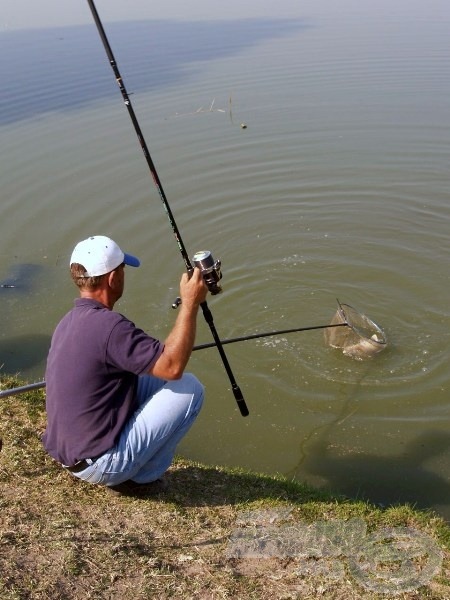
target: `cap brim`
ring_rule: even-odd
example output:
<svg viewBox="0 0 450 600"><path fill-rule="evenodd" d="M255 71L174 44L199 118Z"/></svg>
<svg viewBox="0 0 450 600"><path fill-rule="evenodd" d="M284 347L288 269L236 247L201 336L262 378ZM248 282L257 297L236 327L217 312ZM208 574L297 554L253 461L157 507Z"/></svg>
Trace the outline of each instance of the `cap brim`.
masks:
<svg viewBox="0 0 450 600"><path fill-rule="evenodd" d="M134 267L138 267L140 266L140 262L138 258L132 255L125 253L124 254L124 259L123 261L126 265Z"/></svg>

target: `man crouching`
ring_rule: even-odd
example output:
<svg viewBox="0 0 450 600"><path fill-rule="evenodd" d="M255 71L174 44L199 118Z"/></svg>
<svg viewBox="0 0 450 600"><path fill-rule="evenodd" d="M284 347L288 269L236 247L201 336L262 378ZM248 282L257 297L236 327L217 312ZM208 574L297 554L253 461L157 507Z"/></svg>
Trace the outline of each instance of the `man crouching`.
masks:
<svg viewBox="0 0 450 600"><path fill-rule="evenodd" d="M44 446L49 454L73 475L88 482L102 485L117 493L131 493L164 487L162 477L172 462L176 447L195 420L202 406L204 391L202 384L192 375L184 372L194 344L198 309L208 292L200 271L197 267L190 278L186 273L182 275L180 285L181 305L173 328L164 342L151 337L120 313L113 311L114 305L124 292L125 266L138 267L140 263L136 257L123 252L113 240L104 236L93 236L76 245L70 260L71 275L80 292L74 306L62 319L54 331L47 361L46 376L46 393L47 427L43 437Z"/></svg>

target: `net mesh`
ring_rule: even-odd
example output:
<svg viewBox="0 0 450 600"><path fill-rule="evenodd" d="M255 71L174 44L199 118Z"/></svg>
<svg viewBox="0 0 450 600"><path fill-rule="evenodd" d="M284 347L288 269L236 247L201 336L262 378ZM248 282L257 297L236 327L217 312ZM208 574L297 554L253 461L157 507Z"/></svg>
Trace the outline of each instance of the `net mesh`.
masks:
<svg viewBox="0 0 450 600"><path fill-rule="evenodd" d="M366 316L360 313L348 304L342 304L338 302L338 309L332 319L330 325L346 324L348 327L331 327L325 330L325 340L328 345L334 348L342 349L343 354L359 360L370 357L382 351L387 345L387 339L385 333L379 326Z"/></svg>

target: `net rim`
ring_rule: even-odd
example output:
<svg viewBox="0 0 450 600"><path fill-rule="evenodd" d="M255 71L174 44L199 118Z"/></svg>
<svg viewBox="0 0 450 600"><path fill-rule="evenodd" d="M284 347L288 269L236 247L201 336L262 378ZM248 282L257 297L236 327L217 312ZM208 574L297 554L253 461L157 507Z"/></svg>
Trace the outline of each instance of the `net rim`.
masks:
<svg viewBox="0 0 450 600"><path fill-rule="evenodd" d="M360 337L376 345L383 347L387 345L387 340L386 335L382 328L378 325L372 320L362 313L358 311L352 306L345 303L341 303L337 298L338 307L338 311L340 316L345 324L349 327ZM374 339L373 337L369 337L360 331L358 327L353 324L351 319L349 319L343 307L347 307L356 313L374 328L375 332L379 333L382 339Z"/></svg>

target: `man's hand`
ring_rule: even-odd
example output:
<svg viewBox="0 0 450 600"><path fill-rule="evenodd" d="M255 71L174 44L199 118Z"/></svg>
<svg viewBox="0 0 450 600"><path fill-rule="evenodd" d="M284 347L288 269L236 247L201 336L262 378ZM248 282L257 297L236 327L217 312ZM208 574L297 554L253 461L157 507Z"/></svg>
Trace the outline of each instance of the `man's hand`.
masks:
<svg viewBox="0 0 450 600"><path fill-rule="evenodd" d="M183 273L180 283L180 295L182 304L188 308L198 308L199 305L206 300L208 289L201 273L200 269L196 267L190 277L188 273Z"/></svg>

